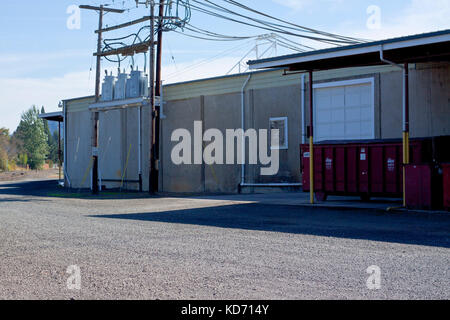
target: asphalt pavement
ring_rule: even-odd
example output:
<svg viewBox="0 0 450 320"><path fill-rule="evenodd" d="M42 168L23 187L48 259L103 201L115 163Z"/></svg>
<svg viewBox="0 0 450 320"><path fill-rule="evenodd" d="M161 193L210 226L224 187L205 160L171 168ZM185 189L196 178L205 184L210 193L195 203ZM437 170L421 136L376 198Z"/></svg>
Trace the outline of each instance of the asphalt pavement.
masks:
<svg viewBox="0 0 450 320"><path fill-rule="evenodd" d="M139 194L104 193L98 198L82 192L69 192L57 188L55 181L0 182L0 299L450 299L450 216L445 214L395 213L377 210L313 207L258 201L256 196L155 197ZM72 285L79 284L79 290Z"/></svg>

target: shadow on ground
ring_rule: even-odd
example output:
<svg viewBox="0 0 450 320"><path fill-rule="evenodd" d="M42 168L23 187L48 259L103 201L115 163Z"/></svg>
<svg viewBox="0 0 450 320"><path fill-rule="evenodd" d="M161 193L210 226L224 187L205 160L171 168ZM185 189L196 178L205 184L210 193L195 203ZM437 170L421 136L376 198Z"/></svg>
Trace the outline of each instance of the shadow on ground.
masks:
<svg viewBox="0 0 450 320"><path fill-rule="evenodd" d="M222 206L150 213L101 215L92 215L93 218L134 220L141 221L180 224L250 230L332 237L420 245L450 248L450 217L443 215L434 216L425 214L392 214L370 211L320 208L276 205L250 204L241 204L237 205Z"/></svg>
<svg viewBox="0 0 450 320"><path fill-rule="evenodd" d="M450 248L450 215L422 213L389 213L379 210L314 207L290 205L254 203L248 204L233 204L228 205L220 205L213 207L154 212L91 215L90 218L128 220L214 227L221 228L276 232L342 238L431 246ZM37 199L25 199L3 196L35 196L49 198L71 198L93 200L151 198L147 193L103 193L99 196L92 196L90 192L71 192L57 186L57 181L46 180L9 183L0 183L0 201L18 202L23 201L41 201ZM197 200L201 198L212 200L216 197L188 197ZM223 195L216 199L224 200Z"/></svg>
<svg viewBox="0 0 450 320"><path fill-rule="evenodd" d="M26 181L18 182L0 183L0 195L31 196L57 198L66 198L94 200L130 199L147 198L153 198L147 193L143 193L114 190L110 190L103 192L99 195L93 195L90 190L78 189L67 189L58 186L58 180L46 180L42 181ZM4 200L1 198L0 202Z"/></svg>

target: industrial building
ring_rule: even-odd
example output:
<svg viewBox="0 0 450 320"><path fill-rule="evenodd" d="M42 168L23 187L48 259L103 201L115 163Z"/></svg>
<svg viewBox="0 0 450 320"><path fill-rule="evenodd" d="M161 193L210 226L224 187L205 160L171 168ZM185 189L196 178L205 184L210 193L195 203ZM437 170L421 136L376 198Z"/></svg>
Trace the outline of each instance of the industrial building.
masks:
<svg viewBox="0 0 450 320"><path fill-rule="evenodd" d="M261 188L299 188L302 184L300 145L306 143L310 124L310 96L314 97L313 111L314 143L330 140L402 139L404 117L402 109L404 102L403 72L397 62L408 67L410 134L411 138L450 135L450 30L437 32L345 47L341 47L270 59L250 62L251 68L267 70L165 85L159 101L161 107L159 177L159 191L172 193L224 193L253 192ZM99 136L99 184L105 189L148 190L150 120L147 96L147 80L143 72L133 71L131 75L105 76L101 102L95 103L94 96L63 100L65 181L66 186L73 188L92 188L92 110L100 111ZM182 128L194 133L194 121L202 121L204 130L215 127L223 132L227 129L280 129L280 169L276 176L260 176L259 171L261 165L174 165L171 160L171 151L177 142L170 141L173 131ZM306 71L310 71L314 81L310 87L310 75Z"/></svg>

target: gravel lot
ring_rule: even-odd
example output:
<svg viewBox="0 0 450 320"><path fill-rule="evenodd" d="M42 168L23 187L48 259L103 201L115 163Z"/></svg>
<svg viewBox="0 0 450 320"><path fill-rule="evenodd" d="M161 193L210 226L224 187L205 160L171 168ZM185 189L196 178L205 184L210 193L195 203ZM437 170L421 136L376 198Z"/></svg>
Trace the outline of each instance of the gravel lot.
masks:
<svg viewBox="0 0 450 320"><path fill-rule="evenodd" d="M56 181L30 182L0 182L0 299L450 299L450 215L390 214L373 211L336 210L194 198L149 198L137 195L120 196L112 193L95 199L85 194L67 194L54 188ZM381 290L369 290L365 282L369 276L365 271L371 264L381 267ZM68 290L66 282L69 276L66 271L71 264L81 268L81 290Z"/></svg>
<svg viewBox="0 0 450 320"><path fill-rule="evenodd" d="M19 170L7 172L0 172L0 181L12 181L33 180L58 179L58 175L59 169L48 169L46 170Z"/></svg>

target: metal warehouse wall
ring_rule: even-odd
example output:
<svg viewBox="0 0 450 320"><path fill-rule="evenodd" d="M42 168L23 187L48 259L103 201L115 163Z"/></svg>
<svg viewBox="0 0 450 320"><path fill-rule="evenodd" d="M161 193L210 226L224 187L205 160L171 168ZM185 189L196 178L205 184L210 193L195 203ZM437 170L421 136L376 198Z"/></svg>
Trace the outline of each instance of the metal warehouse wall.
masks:
<svg viewBox="0 0 450 320"><path fill-rule="evenodd" d="M241 178L241 165L174 165L170 158L172 149L176 143L169 141L173 130L180 128L188 129L193 137L193 122L203 120L205 129L216 128L225 133L225 129L241 128L241 96L240 91L248 75L236 75L227 77L195 81L165 86L164 91L166 103L164 111L167 117L162 123L162 160L160 176L160 190L166 192L237 192ZM301 182L300 163L301 124L309 124L309 103L308 76L305 82L305 120L301 115L301 74L283 76L281 70L254 73L245 91L245 109L246 129L269 129L269 117L288 117L289 145L288 150L280 150L280 170L278 176L266 177L259 175L259 166L246 165L246 183ZM411 137L450 135L450 63L432 64L411 65L410 76ZM391 66L375 66L377 67L354 68L319 72L315 73L315 83L330 82L363 78L374 78L375 134L376 139L401 138L402 134L402 72Z"/></svg>
<svg viewBox="0 0 450 320"><path fill-rule="evenodd" d="M416 137L450 135L450 63L443 63L441 64L420 64L411 67L410 74L410 114L411 136ZM401 72L393 72L385 74L381 74L381 90L382 94L381 103L381 129L382 138L401 138L402 109L402 76Z"/></svg>
<svg viewBox="0 0 450 320"><path fill-rule="evenodd" d="M136 182L125 182L129 180L138 180L138 116L138 108L100 112L99 123L99 170L103 185L107 188L122 188L128 190L138 190L139 186ZM73 188L91 188L92 130L92 114L88 106L94 102L94 97L66 100L67 122L67 145L66 184ZM142 152L141 156L143 176L143 189L148 192L149 160L149 117L148 108L142 108ZM124 180L124 183L102 181L107 180Z"/></svg>
<svg viewBox="0 0 450 320"><path fill-rule="evenodd" d="M90 188L91 184L91 171L90 173L92 151L91 150L91 142L92 124L91 113L88 108L90 104L94 101L94 97L89 97L65 101L66 123L66 160L65 169L66 173L65 178L65 183L73 188Z"/></svg>
<svg viewBox="0 0 450 320"><path fill-rule="evenodd" d="M171 160L171 152L176 143L171 141L172 131L181 128L189 129L193 137L194 121L204 121L204 131L214 127L225 133L225 129L236 129L241 127L241 90L249 74L244 74L168 85L164 86L164 113L166 117L161 124L160 191L193 193L237 192L241 177L241 165L174 165ZM308 77L305 77L305 120L301 115L301 102L302 91L300 74L283 76L281 70L254 72L245 92L245 129L269 129L269 117L288 117L288 130L289 149L280 151L280 171L276 177L264 177L259 175L259 165L246 165L246 183L301 182L300 163L301 124L309 122ZM443 135L450 135L450 63L411 65L410 76L411 137ZM100 171L103 179L137 180L138 170L137 108L103 113L100 118ZM315 72L315 83L373 77L375 90L375 128L376 138L401 138L402 126L402 72L390 66L371 67ZM93 97L66 100L67 152L66 169L72 188L89 188L91 183L90 173L92 121L88 106L94 101ZM149 117L148 108L144 107L142 113L142 152L143 188L148 191L149 159ZM137 190L137 183L123 183L123 189ZM120 183L103 183L108 188L120 187Z"/></svg>

